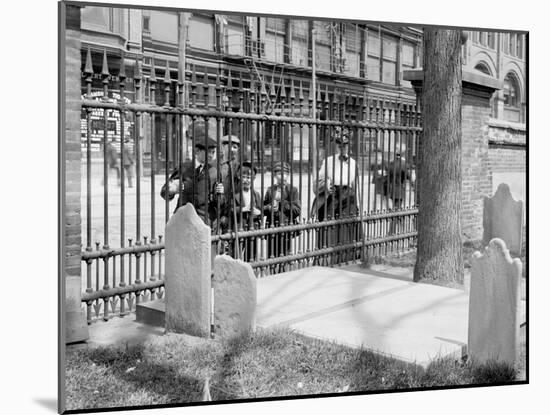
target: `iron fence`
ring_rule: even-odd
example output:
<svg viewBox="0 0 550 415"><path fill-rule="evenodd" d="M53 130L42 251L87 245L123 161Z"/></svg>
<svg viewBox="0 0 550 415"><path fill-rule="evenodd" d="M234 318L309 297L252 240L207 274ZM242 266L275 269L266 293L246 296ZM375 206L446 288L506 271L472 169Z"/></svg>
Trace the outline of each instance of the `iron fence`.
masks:
<svg viewBox="0 0 550 415"><path fill-rule="evenodd" d="M272 74L270 82L255 75L253 70L236 75L222 68L203 68L201 74L194 66L173 80L168 63L163 77L158 79L154 64L148 77L144 76L138 61L132 79L126 76L124 58L117 76L110 74L104 54L100 85L88 52L83 78L83 161L82 192L84 248L82 252L84 293L81 300L87 304L88 320L128 314L139 302L163 297L164 226L182 199L206 206L202 218L212 229L213 248L218 253L228 253L250 263L258 277L314 265L331 266L369 259L409 249L416 239L415 159L421 130L419 112L414 103L385 99L321 84L315 94L305 82ZM208 178L202 181L194 169L185 169L200 164L200 146L208 147L208 135L215 141L216 155L206 166ZM177 179L175 198L167 197L167 184ZM241 141L232 154L230 147L235 136ZM223 142L227 136L233 137L226 149ZM114 118L116 130L107 127ZM192 199L183 199L185 192Z"/></svg>

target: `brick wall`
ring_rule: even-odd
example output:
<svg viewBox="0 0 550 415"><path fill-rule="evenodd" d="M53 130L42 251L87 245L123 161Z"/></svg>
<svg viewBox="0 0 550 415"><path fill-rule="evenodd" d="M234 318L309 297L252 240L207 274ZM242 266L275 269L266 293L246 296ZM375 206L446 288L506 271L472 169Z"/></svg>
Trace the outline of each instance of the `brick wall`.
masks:
<svg viewBox="0 0 550 415"><path fill-rule="evenodd" d="M488 146L489 136L488 120L491 115L490 111L489 100L482 96L471 95L465 87L463 91L462 108L462 219L461 225L464 240L478 240L482 239L483 196L490 194L491 190L491 182L489 176L489 150Z"/></svg>
<svg viewBox="0 0 550 415"><path fill-rule="evenodd" d="M62 190L64 197L64 232L62 241L64 249L63 267L64 271L64 284L65 338L67 343L85 340L89 337L81 300L82 287L81 280L81 207L80 203L81 189L81 146L80 142L81 92L81 56L80 23L80 7L62 4L65 9L64 15L65 19L65 31L62 45L64 58L64 73L60 81L64 90L65 105L63 117L63 139L61 155L61 171L63 178Z"/></svg>
<svg viewBox="0 0 550 415"><path fill-rule="evenodd" d="M81 77L80 73L81 61L81 45L79 27L74 27L80 23L75 23L75 14L79 14L80 10L67 6L67 26L65 46L65 67L66 73L65 90L65 112L66 116L65 123L65 141L64 145L65 165L65 256L67 261L65 270L68 276L80 277L81 225L81 209L80 202L81 184L80 180L81 166L80 122L81 112Z"/></svg>
<svg viewBox="0 0 550 415"><path fill-rule="evenodd" d="M526 172L526 133L525 124L521 124L491 119L488 124L489 146L489 163L491 172Z"/></svg>

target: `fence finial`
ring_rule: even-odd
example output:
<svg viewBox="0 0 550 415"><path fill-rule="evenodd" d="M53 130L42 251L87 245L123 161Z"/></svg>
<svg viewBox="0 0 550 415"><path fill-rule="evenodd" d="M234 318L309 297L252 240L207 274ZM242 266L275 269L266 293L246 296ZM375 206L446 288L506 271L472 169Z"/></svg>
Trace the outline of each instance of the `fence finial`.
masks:
<svg viewBox="0 0 550 415"><path fill-rule="evenodd" d="M141 80L142 73L141 72L141 65L136 55L135 61L134 74L134 80Z"/></svg>
<svg viewBox="0 0 550 415"><path fill-rule="evenodd" d="M270 96L271 98L275 98L277 94L276 93L275 91L274 76L271 77L270 90Z"/></svg>
<svg viewBox="0 0 550 415"><path fill-rule="evenodd" d="M230 90L233 89L232 81L232 77L231 70L229 70L228 73L226 89Z"/></svg>
<svg viewBox="0 0 550 415"><path fill-rule="evenodd" d="M243 90L243 83L242 72L239 72L239 78L238 87L240 92L244 91Z"/></svg>
<svg viewBox="0 0 550 415"><path fill-rule="evenodd" d="M164 83L166 84L170 84L171 82L170 69L169 65L169 61L167 59L166 62L166 66L164 79Z"/></svg>
<svg viewBox="0 0 550 415"><path fill-rule="evenodd" d="M121 61L119 73L119 78L122 84L126 78L125 59L125 55L123 51L121 54Z"/></svg>
<svg viewBox="0 0 550 415"><path fill-rule="evenodd" d="M107 57L107 53L105 48L104 51L102 66L102 74L104 77L108 77L110 75L108 66Z"/></svg>
<svg viewBox="0 0 550 415"><path fill-rule="evenodd" d="M151 60L151 67L150 82L154 83L157 82L156 74L156 70L155 66L154 57L152 57Z"/></svg>
<svg viewBox="0 0 550 415"><path fill-rule="evenodd" d="M197 81L196 77L196 73L195 64L193 64L192 74L191 77L191 81L192 87L196 86Z"/></svg>
<svg viewBox="0 0 550 415"><path fill-rule="evenodd" d="M88 47L86 59L86 62L84 72L87 75L92 75L93 73L93 68L91 56L91 52L90 47Z"/></svg>

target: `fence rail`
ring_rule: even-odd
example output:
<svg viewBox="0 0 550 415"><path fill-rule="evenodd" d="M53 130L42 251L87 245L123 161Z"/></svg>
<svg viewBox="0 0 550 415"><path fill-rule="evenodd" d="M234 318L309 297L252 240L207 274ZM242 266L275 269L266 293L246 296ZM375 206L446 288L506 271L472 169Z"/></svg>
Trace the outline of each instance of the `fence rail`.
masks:
<svg viewBox="0 0 550 415"><path fill-rule="evenodd" d="M221 69L213 77L203 68L203 82L197 82L197 69L193 67L176 80L167 68L162 78L152 67L150 76L144 76L137 64L132 84L134 91L127 91L124 58L119 73L111 77L104 55L101 77L96 77L88 60L83 73L82 115L83 119L82 231L85 242L82 252L83 283L86 287L82 300L87 306L89 322L116 314L124 315L140 302L163 296L164 227L184 196L201 212L203 219L212 229L213 249L240 257L251 264L258 277L315 264L332 266L410 249L416 238L415 158L422 130L419 111L414 103L384 100L323 84L315 91L292 78L258 77L251 71L248 77L233 77L229 70ZM199 146L208 147L207 135L217 143L203 176L193 167L205 162ZM178 178L176 198L167 197L168 184ZM222 142L225 136L237 137L241 144L232 148ZM223 192L216 194L214 183L223 184ZM95 141L102 126L103 134L98 145Z"/></svg>

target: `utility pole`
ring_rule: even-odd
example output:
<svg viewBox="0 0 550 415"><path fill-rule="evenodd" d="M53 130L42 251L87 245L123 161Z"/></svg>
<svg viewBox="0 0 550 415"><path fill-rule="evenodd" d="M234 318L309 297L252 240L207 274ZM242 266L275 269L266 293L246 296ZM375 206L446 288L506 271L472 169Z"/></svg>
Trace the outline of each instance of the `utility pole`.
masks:
<svg viewBox="0 0 550 415"><path fill-rule="evenodd" d="M313 103L312 116L313 120L312 137L312 142L310 147L312 150L313 157L312 162L312 175L315 175L317 171L317 127L316 125L317 113L316 91L317 93L316 78L316 66L315 45L315 41L316 29L312 29L312 88L310 88L310 94L313 94Z"/></svg>

